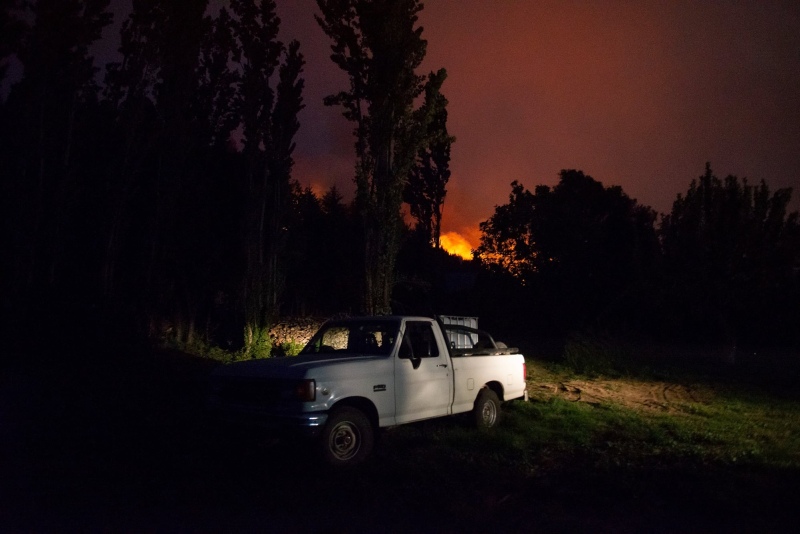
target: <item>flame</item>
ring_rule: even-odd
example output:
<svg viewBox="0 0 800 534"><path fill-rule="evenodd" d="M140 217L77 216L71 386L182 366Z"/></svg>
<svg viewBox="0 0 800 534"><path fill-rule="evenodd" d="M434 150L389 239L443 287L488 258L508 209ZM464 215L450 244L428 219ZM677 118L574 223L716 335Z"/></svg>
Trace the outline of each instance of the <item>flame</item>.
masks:
<svg viewBox="0 0 800 534"><path fill-rule="evenodd" d="M472 258L472 246L466 238L457 232L446 232L440 236L440 243L441 247L450 254L458 256L468 260Z"/></svg>

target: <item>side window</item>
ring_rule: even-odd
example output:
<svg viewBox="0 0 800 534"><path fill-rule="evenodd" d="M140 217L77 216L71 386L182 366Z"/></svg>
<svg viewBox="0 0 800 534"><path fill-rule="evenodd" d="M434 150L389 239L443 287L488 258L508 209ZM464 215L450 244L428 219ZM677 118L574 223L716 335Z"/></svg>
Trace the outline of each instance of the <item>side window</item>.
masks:
<svg viewBox="0 0 800 534"><path fill-rule="evenodd" d="M434 358L439 356L438 346L430 323L424 322L408 322L402 343L400 353L400 358Z"/></svg>

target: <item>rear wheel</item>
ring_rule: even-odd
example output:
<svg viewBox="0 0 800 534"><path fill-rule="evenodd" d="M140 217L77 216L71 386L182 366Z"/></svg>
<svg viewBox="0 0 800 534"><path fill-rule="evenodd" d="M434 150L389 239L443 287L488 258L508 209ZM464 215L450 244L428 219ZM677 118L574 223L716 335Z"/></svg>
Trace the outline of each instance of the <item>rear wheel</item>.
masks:
<svg viewBox="0 0 800 534"><path fill-rule="evenodd" d="M498 397L495 392L488 388L483 388L478 395L473 411L473 416L475 424L478 428L488 429L496 426L500 418L500 402Z"/></svg>
<svg viewBox="0 0 800 534"><path fill-rule="evenodd" d="M328 418L321 437L322 456L326 463L337 468L350 467L362 463L371 453L374 443L374 432L370 422L363 412L353 407L343 407L335 410Z"/></svg>

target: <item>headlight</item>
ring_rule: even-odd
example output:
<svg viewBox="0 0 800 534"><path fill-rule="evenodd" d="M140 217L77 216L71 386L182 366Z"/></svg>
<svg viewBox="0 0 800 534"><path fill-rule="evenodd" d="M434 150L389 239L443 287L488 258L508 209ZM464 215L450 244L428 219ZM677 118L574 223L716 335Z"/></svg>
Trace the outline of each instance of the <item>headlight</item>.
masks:
<svg viewBox="0 0 800 534"><path fill-rule="evenodd" d="M295 382L292 392L292 398L303 402L314 401L316 392L316 382L312 379L306 379Z"/></svg>

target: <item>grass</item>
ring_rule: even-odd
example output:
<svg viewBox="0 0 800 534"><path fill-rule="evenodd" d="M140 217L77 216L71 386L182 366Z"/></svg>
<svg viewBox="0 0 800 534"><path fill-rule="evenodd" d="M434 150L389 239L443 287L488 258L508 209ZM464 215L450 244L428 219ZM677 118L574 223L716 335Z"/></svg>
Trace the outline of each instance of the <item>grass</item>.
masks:
<svg viewBox="0 0 800 534"><path fill-rule="evenodd" d="M595 404L573 402L555 397L528 403L513 403L507 406L505 421L493 439L496 445L514 452L524 465L539 464L543 458L581 451L598 464L650 466L654 463L687 462L706 464L726 464L745 463L752 466L800 468L800 400L775 398L771 392L752 388L746 385L723 384L716 386L714 397L704 402L676 402L670 412L638 409L614 402ZM535 362L528 362L536 376L559 380L568 378L566 373L560 375Z"/></svg>
<svg viewBox="0 0 800 534"><path fill-rule="evenodd" d="M391 478L393 484L380 488L399 500L405 492L421 486L436 486L450 514L469 517L463 528L486 526L483 514L487 501L494 506L490 516L510 531L569 530L617 530L625 524L624 531L750 531L752 521L764 521L757 530L767 532L800 518L794 481L800 473L800 400L775 398L770 392L743 385L726 384L716 386L714 398L703 402L677 402L672 411L644 410L613 402L601 403L575 402L556 397L506 404L502 424L488 433L476 431L465 421L445 419L404 426L389 432L364 476L373 481ZM572 371L531 361L527 364L532 375L557 381L583 377ZM525 507L533 507L541 516L529 523L520 514ZM447 498L458 494L458 503Z"/></svg>
<svg viewBox="0 0 800 534"><path fill-rule="evenodd" d="M453 424L449 419L400 427L390 432L388 451L413 449L433 462L438 455L481 466L488 472L501 469L528 474L557 466L578 455L593 468L646 467L657 465L742 465L800 469L800 400L784 398L767 389L724 380L713 386L716 395L707 402L675 402L670 413L637 410L623 404L574 402L556 397L524 403L515 402L507 405L503 424L491 433L476 433L465 424ZM563 365L528 360L529 375L537 378L531 382L534 387L537 381L563 382L576 379L612 381L605 387L617 390L624 387L626 378L641 376L645 379L692 382L715 379L674 368L654 369L634 366L631 356L632 350L609 341L575 336L565 345ZM295 354L300 345L288 344L279 348L287 354ZM222 361L227 359L215 353L211 358ZM402 465L402 457L389 459Z"/></svg>

